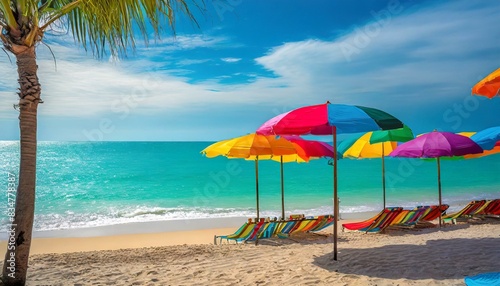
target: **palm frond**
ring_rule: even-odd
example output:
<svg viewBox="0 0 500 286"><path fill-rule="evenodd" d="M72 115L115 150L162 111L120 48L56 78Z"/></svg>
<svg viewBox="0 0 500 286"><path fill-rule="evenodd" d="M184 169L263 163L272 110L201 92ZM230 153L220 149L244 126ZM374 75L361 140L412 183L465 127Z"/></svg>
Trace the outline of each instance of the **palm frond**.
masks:
<svg viewBox="0 0 500 286"><path fill-rule="evenodd" d="M148 31L152 30L152 37L158 37L164 27L169 27L175 35L176 18L181 14L188 17L191 21L197 24L192 12L192 7L203 12L204 4L203 0L76 0L72 1L66 0L51 0L49 5L41 9L47 22L39 29L43 31L55 21L63 17L67 21L75 39L83 45L85 49L91 49L94 54L100 57L104 55L107 50L112 54L126 54L128 48L135 49L135 39L140 35L147 44L151 36Z"/></svg>
<svg viewBox="0 0 500 286"><path fill-rule="evenodd" d="M41 1L40 2L40 6L38 8L38 12L41 14L45 13L47 9L53 8L52 6L51 8L52 0L43 0Z"/></svg>
<svg viewBox="0 0 500 286"><path fill-rule="evenodd" d="M11 5L11 1L7 0L0 0L0 9L2 13L7 26L10 28L17 29L18 25L15 17L13 12L13 8Z"/></svg>
<svg viewBox="0 0 500 286"><path fill-rule="evenodd" d="M4 0L0 0L0 9L2 17L1 24L5 30L5 35L2 34L2 39L6 48L10 49L14 45L21 45L31 47L37 42L41 40L42 35L39 28L39 15L38 6L41 1L33 0L20 0L14 1Z"/></svg>

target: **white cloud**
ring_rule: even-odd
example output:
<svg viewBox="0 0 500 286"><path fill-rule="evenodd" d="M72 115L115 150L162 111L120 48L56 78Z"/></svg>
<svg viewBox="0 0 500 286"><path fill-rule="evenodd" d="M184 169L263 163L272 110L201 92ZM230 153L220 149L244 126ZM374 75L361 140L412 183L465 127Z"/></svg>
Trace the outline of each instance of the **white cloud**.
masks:
<svg viewBox="0 0 500 286"><path fill-rule="evenodd" d="M53 44L51 47L57 58L57 71L52 57L44 53L38 57L39 79L42 86L42 97L44 104L40 106L39 112L41 116L60 117L89 118L93 116L117 116L121 118L125 118L133 114L162 114L182 110L188 110L209 104L227 103L242 104L254 102L255 97L251 96L255 88L237 85L226 88L214 81L207 81L203 83L195 84L188 83L186 78L170 75L160 70L156 70L154 58L130 62L124 61L117 62L99 61L70 47ZM1 64L0 72L6 75L1 79L1 84L7 91L0 92L0 102L12 102L0 105L0 112L4 117L13 118L18 115L12 108L12 104L16 103L17 97L14 93L17 87L17 75L15 66ZM152 72L137 73L137 66L148 67ZM235 97L235 92L248 95ZM66 55L70 55L70 60L66 60Z"/></svg>
<svg viewBox="0 0 500 286"><path fill-rule="evenodd" d="M168 38L160 40L152 40L148 42L148 47L138 46L138 48L146 50L148 52L166 51L181 50L190 50L200 48L209 48L224 45L231 45L229 39L225 37L221 36L213 36L201 34L196 34L192 35L178 35L173 38Z"/></svg>
<svg viewBox="0 0 500 286"><path fill-rule="evenodd" d="M181 59L183 60L177 61L177 65L182 66L186 66L190 65L201 64L206 63L212 61L211 59Z"/></svg>
<svg viewBox="0 0 500 286"><path fill-rule="evenodd" d="M227 38L198 35L178 37L148 48L139 47L138 53L141 57L135 60L112 63L96 60L76 48L51 44L57 59L57 72L50 54L41 47L38 59L40 81L42 85L42 97L45 102L40 109L40 114L49 117L91 118L96 116L125 118L134 115L190 114L194 109L199 117L209 117L208 109L215 107L221 107L245 109L249 106L264 106L262 113L279 113L304 104L313 104L330 100L335 102L375 106L382 104L401 105L401 98L408 105L428 105L441 98L467 95L473 81L498 66L498 62L493 62L483 54L499 51L497 40L500 36L500 32L497 28L498 16L493 12L499 9L497 2L489 2L490 7L463 1L453 1L448 4L394 15L386 25L363 45L356 45L372 22L345 32L342 37L329 41L314 39L285 43L269 50L267 54L256 59L256 63L273 72L277 77L263 77L252 73L253 81L249 83L228 85L220 84L217 78L193 84L189 82L189 65L200 64L212 60L208 59L186 59L174 62L179 66L185 66L186 70L172 70L174 60L169 52L180 49L210 48L230 44ZM0 86L0 117L17 118L17 113L12 110L12 103L16 103L17 73L14 65L9 64L6 56L0 56ZM346 43L357 49L346 57ZM226 62L238 62L240 58L219 58Z"/></svg>
<svg viewBox="0 0 500 286"><path fill-rule="evenodd" d="M225 58L221 58L222 61L229 63L239 62L242 59L240 58L234 58L229 57Z"/></svg>
<svg viewBox="0 0 500 286"><path fill-rule="evenodd" d="M449 89L438 96L461 96L460 92L467 93L478 74L493 65L484 54L499 52L497 40L500 36L500 30L496 29L498 18L497 11L500 5L490 2L489 8L465 1L455 2L415 11L405 14L404 8L401 14L394 15L383 23L369 22L364 26L356 27L340 38L330 41L312 39L284 44L274 48L266 55L256 59L258 63L279 76L292 86L308 86L311 94L316 94L319 100L328 94L338 101L359 100L362 95L394 93L398 92L400 96L405 96L409 93L419 93L421 103L423 98L436 98L436 94L426 94L426 86L440 86L441 90ZM421 86L422 90L407 89ZM362 100L373 101L366 97ZM379 31L372 28L379 27Z"/></svg>

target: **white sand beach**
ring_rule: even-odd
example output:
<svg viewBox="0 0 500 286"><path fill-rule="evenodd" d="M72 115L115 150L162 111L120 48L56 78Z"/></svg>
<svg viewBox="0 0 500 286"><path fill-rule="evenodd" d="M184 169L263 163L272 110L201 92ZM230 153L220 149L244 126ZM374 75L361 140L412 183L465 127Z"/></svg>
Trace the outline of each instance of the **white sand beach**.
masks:
<svg viewBox="0 0 500 286"><path fill-rule="evenodd" d="M366 234L355 231L339 232L338 261L333 261L331 227L323 235L311 234L294 235L291 239L273 239L261 240L258 245L251 243L243 244L225 243L221 245L213 245L213 234L228 234L234 232L235 228L192 230L156 233L129 234L93 237L37 238L33 241L32 256L30 261L28 285L464 285L464 276L500 270L500 220L491 219L486 221L449 225L441 229L435 228L404 230L389 230L385 233L374 233Z"/></svg>

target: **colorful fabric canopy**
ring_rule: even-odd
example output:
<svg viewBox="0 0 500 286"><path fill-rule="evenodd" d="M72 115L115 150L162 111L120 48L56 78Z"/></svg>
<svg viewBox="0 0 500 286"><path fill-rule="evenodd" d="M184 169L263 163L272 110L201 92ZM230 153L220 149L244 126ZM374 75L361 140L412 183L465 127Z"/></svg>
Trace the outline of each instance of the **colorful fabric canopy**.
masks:
<svg viewBox="0 0 500 286"><path fill-rule="evenodd" d="M500 95L500 68L490 74L473 86L472 90L472 94L478 95L485 96L489 98L492 98Z"/></svg>
<svg viewBox="0 0 500 286"><path fill-rule="evenodd" d="M467 137L449 132L443 132L433 131L419 136L412 140L398 146L390 155L394 157L425 158L437 158L447 156L451 157L454 156L460 156L470 154L482 153L483 149L471 139Z"/></svg>
<svg viewBox="0 0 500 286"><path fill-rule="evenodd" d="M336 133L358 133L379 130L385 130L403 128L403 123L393 116L383 111L373 108L358 106L338 104L332 104L328 102L323 104L301 107L274 117L266 122L257 129L257 133L267 135L271 134L280 135L333 135L334 154L335 154L333 169L334 209L335 221L333 233L334 255L333 259L337 261L337 253L338 213L339 215L337 184L337 178Z"/></svg>
<svg viewBox="0 0 500 286"><path fill-rule="evenodd" d="M482 157L500 153L500 127L491 127L478 132L463 132L457 133L470 138L483 148L483 152L481 153L463 155L465 156L454 157L451 159L469 159Z"/></svg>
<svg viewBox="0 0 500 286"><path fill-rule="evenodd" d="M478 132L471 136L470 138L483 148L485 150L490 150L492 149L499 143L500 139L500 126L495 126L497 127L491 127Z"/></svg>
<svg viewBox="0 0 500 286"><path fill-rule="evenodd" d="M225 156L231 158L249 158L260 155L265 156L290 156L287 158L296 158L297 155L307 161L307 157L303 149L299 149L290 142L283 138L278 138L275 136L270 135L266 136L253 133L227 140L217 142L205 148L205 149L200 152L210 158L218 156Z"/></svg>
<svg viewBox="0 0 500 286"><path fill-rule="evenodd" d="M439 206L442 205L440 168L440 157L446 157L461 156L471 154L477 154L483 152L483 150L478 144L468 137L448 132L442 132L434 131L419 136L412 140L398 146L389 156L396 157L423 158L436 158L438 173L438 184ZM439 223L440 227L442 222L440 212Z"/></svg>
<svg viewBox="0 0 500 286"><path fill-rule="evenodd" d="M328 102L323 104L301 107L286 113L281 114L269 120L257 129L257 133L267 135L273 134L280 135L303 135L307 134L316 135L327 135L332 134L332 127L335 126L337 133L353 133L402 128L404 124L393 116L383 111L368 107L338 104L332 104Z"/></svg>
<svg viewBox="0 0 500 286"><path fill-rule="evenodd" d="M282 137L279 138L273 135L262 135L253 133L231 139L220 141L212 144L200 152L209 158L220 156L225 156L229 158L241 158L255 161L256 183L256 196L257 218L259 218L259 193L258 170L258 161L270 159L281 162L281 181L282 203L282 216L284 219L284 192L283 167L282 163L287 162L306 162L313 158L328 157L333 157L333 147L323 142L303 139L299 137L294 137L289 140Z"/></svg>

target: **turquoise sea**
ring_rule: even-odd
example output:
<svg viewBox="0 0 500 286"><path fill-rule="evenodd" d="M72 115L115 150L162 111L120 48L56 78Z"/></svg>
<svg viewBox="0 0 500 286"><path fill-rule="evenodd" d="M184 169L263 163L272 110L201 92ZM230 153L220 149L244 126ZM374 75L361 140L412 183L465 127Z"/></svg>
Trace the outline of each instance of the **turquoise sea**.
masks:
<svg viewBox="0 0 500 286"><path fill-rule="evenodd" d="M228 159L224 157L206 158L199 152L213 142L39 142L35 230L71 229L134 222L186 219L232 217L255 217L255 162L239 159ZM441 166L443 202L451 206L450 210L459 209L471 200L500 198L500 154L487 157L467 160L443 160ZM305 163L284 163L285 200L286 214L299 213L310 215L332 213L332 167L325 158ZM413 207L417 205L438 204L437 169L435 161L387 158L386 162L387 204L391 206ZM382 208L381 159L363 160L341 159L338 164L338 182L341 214L378 211ZM280 164L274 161L259 161L259 187L261 216L281 216ZM0 189L6 194L9 172L17 176L19 166L19 142L0 141ZM1 223L6 223L7 196L2 196L5 202L0 204Z"/></svg>

